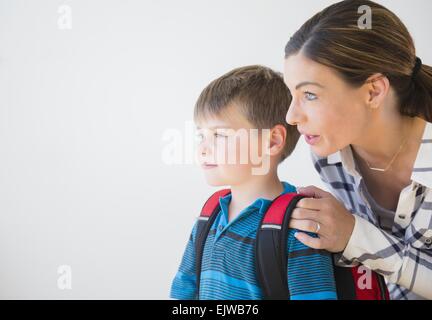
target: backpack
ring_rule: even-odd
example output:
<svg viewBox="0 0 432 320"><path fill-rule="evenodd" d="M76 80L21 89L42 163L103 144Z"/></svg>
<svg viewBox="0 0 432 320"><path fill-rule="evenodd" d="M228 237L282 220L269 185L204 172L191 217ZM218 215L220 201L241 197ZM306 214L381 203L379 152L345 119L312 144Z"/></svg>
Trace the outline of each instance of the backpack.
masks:
<svg viewBox="0 0 432 320"><path fill-rule="evenodd" d="M290 298L290 294L287 282L287 254L286 250L289 220L297 202L306 196L296 193L285 193L274 199L262 218L257 232L255 244L255 255L257 279L262 290L264 299L271 300L286 300ZM389 294L383 277L375 272L368 270L372 276L370 288L360 288L360 278L365 274L361 266L351 267L343 267L333 264L337 295L339 300L389 300ZM220 209L219 198L230 194L230 189L224 189L213 194L205 203L198 218L195 249L196 257L196 268L197 290L199 295L202 258L205 242L211 227Z"/></svg>

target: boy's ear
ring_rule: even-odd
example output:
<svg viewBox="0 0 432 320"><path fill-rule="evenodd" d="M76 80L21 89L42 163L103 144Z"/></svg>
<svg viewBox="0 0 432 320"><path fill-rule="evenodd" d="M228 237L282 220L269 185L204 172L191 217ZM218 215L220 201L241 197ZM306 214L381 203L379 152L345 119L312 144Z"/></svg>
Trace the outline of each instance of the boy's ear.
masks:
<svg viewBox="0 0 432 320"><path fill-rule="evenodd" d="M284 149L286 140L287 132L286 128L282 125L276 125L270 130L269 139L268 143L267 154L271 156L275 156L281 153Z"/></svg>

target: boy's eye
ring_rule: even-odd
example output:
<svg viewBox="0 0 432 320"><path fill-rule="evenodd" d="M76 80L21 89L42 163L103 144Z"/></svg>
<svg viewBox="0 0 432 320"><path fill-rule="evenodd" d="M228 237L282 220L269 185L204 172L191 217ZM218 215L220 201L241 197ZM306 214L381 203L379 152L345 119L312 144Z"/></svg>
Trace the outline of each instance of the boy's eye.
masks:
<svg viewBox="0 0 432 320"><path fill-rule="evenodd" d="M198 142L202 142L204 138L204 136L201 132L200 134L196 134L196 139Z"/></svg>
<svg viewBox="0 0 432 320"><path fill-rule="evenodd" d="M311 101L318 99L316 98L318 97L314 94L310 92L306 92L304 93L305 95L306 100Z"/></svg>
<svg viewBox="0 0 432 320"><path fill-rule="evenodd" d="M226 138L227 136L223 134L219 133L214 133L214 137L219 138Z"/></svg>

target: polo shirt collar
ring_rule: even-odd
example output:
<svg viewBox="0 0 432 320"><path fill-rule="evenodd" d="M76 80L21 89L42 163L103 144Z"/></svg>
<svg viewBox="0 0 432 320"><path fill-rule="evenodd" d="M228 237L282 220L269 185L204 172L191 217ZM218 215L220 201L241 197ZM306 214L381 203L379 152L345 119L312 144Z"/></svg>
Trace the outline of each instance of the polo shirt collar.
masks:
<svg viewBox="0 0 432 320"><path fill-rule="evenodd" d="M240 212L239 216L244 214L246 212L254 212L257 208L260 213L264 213L268 208L273 201L268 199L262 198L257 198L254 202ZM228 210L230 201L233 195L229 194L228 195L219 199L220 207L223 215L228 222ZM282 182L284 190L281 194L283 194L291 192L295 192L295 187L284 181Z"/></svg>

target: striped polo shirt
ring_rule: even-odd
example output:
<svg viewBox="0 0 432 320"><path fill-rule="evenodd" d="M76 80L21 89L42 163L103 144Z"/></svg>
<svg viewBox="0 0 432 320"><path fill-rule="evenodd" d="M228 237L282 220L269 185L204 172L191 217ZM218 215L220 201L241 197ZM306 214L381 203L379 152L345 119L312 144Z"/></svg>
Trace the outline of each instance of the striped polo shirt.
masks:
<svg viewBox="0 0 432 320"><path fill-rule="evenodd" d="M265 212L271 204L271 200L259 198L246 208L232 221L228 222L228 209L232 194L220 198L220 210L211 228L204 247L200 284L199 299L206 300L254 300L263 298L262 291L257 279L255 264L255 241L258 227ZM331 255L325 251L308 248L294 237L295 229L289 229L287 240L287 251L288 256L287 271L288 285L292 300L337 299ZM170 297L176 299L190 300L197 299L195 253L196 222L190 236L178 271L172 283ZM284 189L283 193L296 192L296 188L288 183L283 181Z"/></svg>

